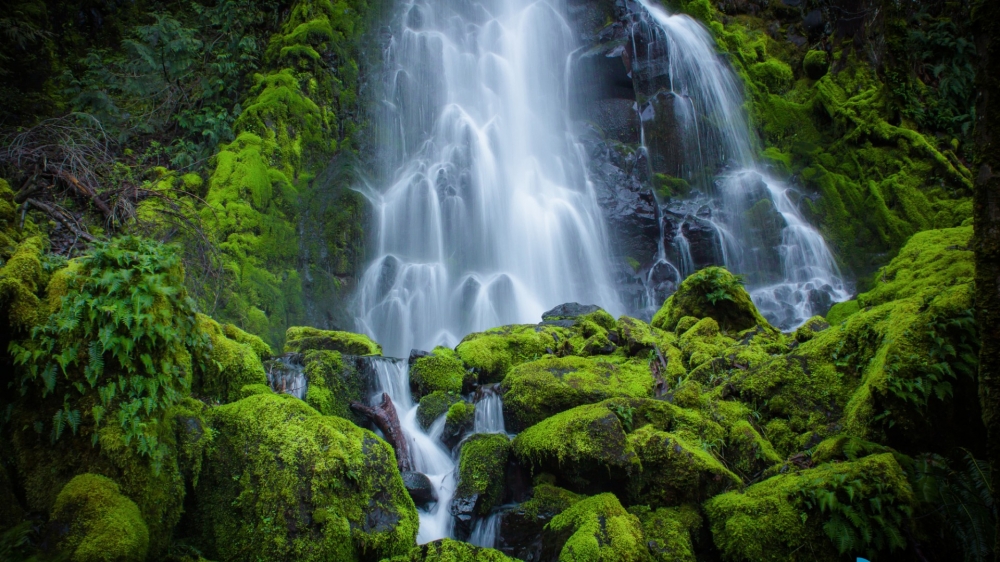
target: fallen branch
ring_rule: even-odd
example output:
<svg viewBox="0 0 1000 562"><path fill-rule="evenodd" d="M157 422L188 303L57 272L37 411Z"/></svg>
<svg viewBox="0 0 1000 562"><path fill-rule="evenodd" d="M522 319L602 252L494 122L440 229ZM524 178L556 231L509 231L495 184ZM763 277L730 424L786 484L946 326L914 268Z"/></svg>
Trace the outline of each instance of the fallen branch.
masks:
<svg viewBox="0 0 1000 562"><path fill-rule="evenodd" d="M25 204L31 205L44 212L62 224L77 236L89 242L93 242L96 240L93 236L79 228L68 218L60 210L55 207L37 200L29 198L25 202Z"/></svg>
<svg viewBox="0 0 1000 562"><path fill-rule="evenodd" d="M112 210L101 200L96 192L83 184L71 173L63 170L56 169L52 173L61 179L76 190L80 194L90 199L106 217L112 217Z"/></svg>
<svg viewBox="0 0 1000 562"><path fill-rule="evenodd" d="M378 406L373 407L357 402L351 402L350 406L352 410L359 412L369 418L383 433L386 439L394 449L396 453L399 470L403 472L411 471L411 464L406 439L401 428L397 413L388 394L382 393L381 402Z"/></svg>

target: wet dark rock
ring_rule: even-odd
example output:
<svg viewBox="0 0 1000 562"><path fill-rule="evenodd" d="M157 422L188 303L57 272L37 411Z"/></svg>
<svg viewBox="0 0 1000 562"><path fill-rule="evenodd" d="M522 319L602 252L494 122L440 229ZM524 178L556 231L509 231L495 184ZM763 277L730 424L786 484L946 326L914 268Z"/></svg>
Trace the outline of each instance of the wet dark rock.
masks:
<svg viewBox="0 0 1000 562"><path fill-rule="evenodd" d="M471 494L463 497L456 497L452 502L450 508L451 512L455 519L454 534L457 540L467 541L471 534L474 521L476 503L480 494Z"/></svg>
<svg viewBox="0 0 1000 562"><path fill-rule="evenodd" d="M422 508L429 504L438 500L436 492L430 480L424 473L410 471L401 473L404 485L409 494L418 508Z"/></svg>
<svg viewBox="0 0 1000 562"><path fill-rule="evenodd" d="M641 107L639 112L648 155L650 168L653 173L660 173L675 177L686 177L684 164L687 158L687 153L683 136L684 127L679 121L677 113L678 103L683 103L678 95L672 92L661 90L647 100Z"/></svg>
<svg viewBox="0 0 1000 562"><path fill-rule="evenodd" d="M809 34L816 34L822 31L824 26L824 20L822 12L818 9L809 12L803 19L802 25Z"/></svg>
<svg viewBox="0 0 1000 562"><path fill-rule="evenodd" d="M572 319L599 311L600 307L596 305L585 305L573 302L561 304L542 314L542 320L551 320Z"/></svg>
<svg viewBox="0 0 1000 562"><path fill-rule="evenodd" d="M415 349L411 349L408 359L408 366L412 367L416 361L422 357L428 356L432 354L431 352L420 350Z"/></svg>
<svg viewBox="0 0 1000 562"><path fill-rule="evenodd" d="M691 259L696 270L712 265L718 265L722 263L721 246L716 229L707 221L697 217L688 216L682 226L681 231L688 242Z"/></svg>
<svg viewBox="0 0 1000 562"><path fill-rule="evenodd" d="M808 44L808 40L804 37L797 35L793 34L789 34L788 41L792 43L797 47L802 48Z"/></svg>
<svg viewBox="0 0 1000 562"><path fill-rule="evenodd" d="M667 297L675 292L677 285L680 281L679 274L676 268L672 265L663 261L659 261L650 269L646 284L653 293L653 300L656 302L663 302Z"/></svg>

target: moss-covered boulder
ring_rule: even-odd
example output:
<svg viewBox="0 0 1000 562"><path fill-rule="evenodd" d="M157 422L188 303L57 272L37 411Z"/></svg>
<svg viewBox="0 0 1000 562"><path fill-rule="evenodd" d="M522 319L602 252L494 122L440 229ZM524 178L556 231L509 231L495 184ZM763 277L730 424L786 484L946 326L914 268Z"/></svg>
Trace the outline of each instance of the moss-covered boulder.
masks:
<svg viewBox="0 0 1000 562"><path fill-rule="evenodd" d="M414 547L409 553L393 557L385 562L515 562L515 560L494 549L478 547L468 543L449 539L441 539L426 544Z"/></svg>
<svg viewBox="0 0 1000 562"><path fill-rule="evenodd" d="M663 330L672 331L680 319L686 316L701 318L710 317L717 321L722 330L730 332L738 332L758 325L769 327L768 323L759 312L742 284L742 280L723 268L713 266L701 270L687 277L653 317L652 326Z"/></svg>
<svg viewBox="0 0 1000 562"><path fill-rule="evenodd" d="M557 337L566 330L558 327L539 325L510 325L496 328L466 336L455 350L462 362L476 373L480 383L500 382L512 366L537 359L548 353L553 353L557 347ZM562 340L568 341L568 336Z"/></svg>
<svg viewBox="0 0 1000 562"><path fill-rule="evenodd" d="M753 485L742 492L731 492L714 497L704 504L715 543L726 559L734 560L785 561L795 559L826 561L842 560L846 554L865 552L888 554L905 546L904 536L914 501L913 493L902 469L890 453L867 456L854 462L833 463L795 473L783 474Z"/></svg>
<svg viewBox="0 0 1000 562"><path fill-rule="evenodd" d="M414 391L414 397L418 398L436 391L457 394L461 393L468 378L470 383L474 380L454 351L443 347L437 347L430 354L417 358L410 370L410 384Z"/></svg>
<svg viewBox="0 0 1000 562"><path fill-rule="evenodd" d="M449 412L451 407L462 400L458 394L438 390L424 396L419 401L417 413L417 419L421 426L425 429L429 428L432 423L441 416Z"/></svg>
<svg viewBox="0 0 1000 562"><path fill-rule="evenodd" d="M674 506L689 502L699 502L725 490L739 487L743 482L710 453L701 448L700 443L690 441L680 435L659 430L650 424L635 431L628 436L629 445L637 454L641 464L641 471L629 480L630 497L634 503L641 503L653 506Z"/></svg>
<svg viewBox="0 0 1000 562"><path fill-rule="evenodd" d="M284 352L302 352L308 350L320 350L337 351L344 354L357 355L382 355L382 347L365 335L348 332L323 330L310 327L291 327L286 330Z"/></svg>
<svg viewBox="0 0 1000 562"><path fill-rule="evenodd" d="M456 518L456 529L460 536L466 536L471 530L471 524L475 515L484 516L501 501L504 490L505 473L510 452L510 441L506 435L498 434L476 434L464 442L461 449L458 476L458 482L454 498L450 507L452 513Z"/></svg>
<svg viewBox="0 0 1000 562"><path fill-rule="evenodd" d="M809 50L803 58L803 69L808 77L813 80L817 80L823 77L827 72L829 68L829 59L826 51L820 50Z"/></svg>
<svg viewBox="0 0 1000 562"><path fill-rule="evenodd" d="M257 350L270 351L263 341L232 326L227 330L213 319L199 312L197 316L197 329L208 336L210 344L210 351L206 361L201 362L200 368L196 374L192 390L197 394L222 403L232 402L240 398L239 392L245 385L267 384L267 375ZM227 336L227 331L237 338L235 340ZM240 343L239 338L248 343Z"/></svg>
<svg viewBox="0 0 1000 562"><path fill-rule="evenodd" d="M38 292L48 282L41 263L41 257L46 245L42 236L34 236L26 239L19 243L8 260L0 266L0 312L8 320L10 329L26 332L39 321L43 313Z"/></svg>
<svg viewBox="0 0 1000 562"><path fill-rule="evenodd" d="M332 560L362 560L407 553L415 540L418 524L417 511L404 486L392 448L370 432L337 417L323 416L301 401L287 395L259 394L211 410L210 421L216 437L195 492L194 510L199 546L208 558L228 560L244 558L249 551L263 559Z"/></svg>
<svg viewBox="0 0 1000 562"><path fill-rule="evenodd" d="M553 518L546 528L542 560L560 560L641 562L650 559L641 523L636 516L627 512L613 494L605 493L578 501Z"/></svg>
<svg viewBox="0 0 1000 562"><path fill-rule="evenodd" d="M464 434L472 430L474 426L475 412L475 405L464 401L458 401L451 405L447 412L445 425L442 432L441 439L449 448L453 448L459 441Z"/></svg>
<svg viewBox="0 0 1000 562"><path fill-rule="evenodd" d="M603 403L577 407L548 418L520 433L513 441L513 452L523 461L537 471L556 473L561 484L575 491L605 490L611 488L615 482L637 472L640 467L638 457L627 439L626 431L618 415Z"/></svg>
<svg viewBox="0 0 1000 562"><path fill-rule="evenodd" d="M360 426L364 426L368 423L367 419L350 408L350 402L364 402L370 393L374 382L368 373L359 363L360 357L342 354L338 351L311 349L300 354L304 373L307 383L305 401L323 415L337 416L351 421Z"/></svg>
<svg viewBox="0 0 1000 562"><path fill-rule="evenodd" d="M703 523L702 518L696 506L687 504L678 507L651 509L647 506L630 507L628 511L640 519L652 562L692 562L696 560L693 537L697 535Z"/></svg>
<svg viewBox="0 0 1000 562"><path fill-rule="evenodd" d="M646 359L623 361L603 358L563 357L547 356L541 359L519 365L511 369L502 384L506 421L513 428L522 428L530 426L558 413L583 404L593 403L616 396L644 397L651 395L655 381Z"/></svg>
<svg viewBox="0 0 1000 562"><path fill-rule="evenodd" d="M136 504L120 493L119 486L110 479L94 474L80 474L66 484L58 495L50 518L48 543L54 544L60 555L73 562L98 562L102 561L141 562L146 559L149 542L149 532Z"/></svg>
<svg viewBox="0 0 1000 562"><path fill-rule="evenodd" d="M536 485L532 488L530 499L516 505L503 513L498 538L504 552L520 560L541 560L544 528L551 519L585 497L550 484L551 475L540 475L536 480Z"/></svg>

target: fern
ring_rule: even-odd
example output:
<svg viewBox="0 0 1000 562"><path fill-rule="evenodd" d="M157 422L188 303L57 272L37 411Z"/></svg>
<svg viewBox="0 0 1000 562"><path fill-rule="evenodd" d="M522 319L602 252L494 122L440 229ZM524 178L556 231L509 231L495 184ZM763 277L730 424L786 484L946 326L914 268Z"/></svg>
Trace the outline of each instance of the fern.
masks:
<svg viewBox="0 0 1000 562"><path fill-rule="evenodd" d="M136 237L127 237L95 245L91 254L80 259L79 267L67 279L70 292L46 323L33 329L31 342L10 344L15 363L26 367L20 382L22 394L37 388L44 397L56 392L66 392L62 406L52 415L52 441L62 438L67 427L76 435L82 423L81 404L96 428L109 419L116 420L124 432L125 440L157 465L164 451L153 434L159 414L178 401L187 389L192 355L200 360L207 355L208 339L194 328L195 307L184 290L178 249ZM100 405L84 398L91 393L96 393Z"/></svg>

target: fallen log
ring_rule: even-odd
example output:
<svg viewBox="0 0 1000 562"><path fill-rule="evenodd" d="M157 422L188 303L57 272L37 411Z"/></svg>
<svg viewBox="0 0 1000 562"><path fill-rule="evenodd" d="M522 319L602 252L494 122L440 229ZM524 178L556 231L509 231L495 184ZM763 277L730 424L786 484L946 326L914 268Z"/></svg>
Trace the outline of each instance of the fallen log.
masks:
<svg viewBox="0 0 1000 562"><path fill-rule="evenodd" d="M406 438L401 428L397 413L388 394L383 392L380 405L373 407L357 402L351 402L350 406L352 410L359 412L369 418L382 432L386 439L396 452L398 467L401 472L412 471Z"/></svg>
<svg viewBox="0 0 1000 562"><path fill-rule="evenodd" d="M34 199L28 198L25 202L25 204L33 206L46 213L63 224L63 225L77 236L89 242L94 242L95 238L90 234L80 229L62 212L54 206L42 202Z"/></svg>

